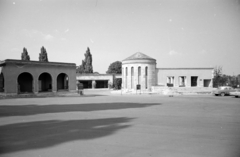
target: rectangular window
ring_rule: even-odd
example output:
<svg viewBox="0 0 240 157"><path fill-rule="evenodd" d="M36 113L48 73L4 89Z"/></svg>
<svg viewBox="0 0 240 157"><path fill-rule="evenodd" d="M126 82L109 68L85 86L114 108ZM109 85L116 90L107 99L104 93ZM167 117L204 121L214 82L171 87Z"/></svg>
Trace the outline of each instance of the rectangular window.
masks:
<svg viewBox="0 0 240 157"><path fill-rule="evenodd" d="M186 85L186 76L180 76L179 79L179 87L185 87Z"/></svg>
<svg viewBox="0 0 240 157"><path fill-rule="evenodd" d="M174 85L174 77L172 76L168 76L167 79L167 86L169 87L173 87Z"/></svg>

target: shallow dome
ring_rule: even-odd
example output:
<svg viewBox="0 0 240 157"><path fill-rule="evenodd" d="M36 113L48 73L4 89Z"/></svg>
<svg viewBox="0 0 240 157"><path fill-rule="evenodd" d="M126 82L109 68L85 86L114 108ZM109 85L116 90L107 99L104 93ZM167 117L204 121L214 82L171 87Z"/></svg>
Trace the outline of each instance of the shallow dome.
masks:
<svg viewBox="0 0 240 157"><path fill-rule="evenodd" d="M154 59L140 52L138 52L125 59L122 61L135 60L152 60L156 61L156 59Z"/></svg>

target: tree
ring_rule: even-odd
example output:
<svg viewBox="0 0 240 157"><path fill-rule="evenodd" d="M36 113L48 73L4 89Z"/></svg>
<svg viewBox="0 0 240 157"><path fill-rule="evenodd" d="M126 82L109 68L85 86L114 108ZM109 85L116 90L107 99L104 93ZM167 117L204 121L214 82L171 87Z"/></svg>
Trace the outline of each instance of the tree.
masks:
<svg viewBox="0 0 240 157"><path fill-rule="evenodd" d="M30 60L30 56L29 56L26 48L24 46L23 51L21 55L21 60L24 60L29 61Z"/></svg>
<svg viewBox="0 0 240 157"><path fill-rule="evenodd" d="M218 66L217 65L214 69L213 87L225 86L226 85L231 86L235 88L239 85L240 75L236 76L233 75L233 76L222 74L222 67Z"/></svg>
<svg viewBox="0 0 240 157"><path fill-rule="evenodd" d="M112 63L109 65L107 72L106 70L107 75L108 74L121 74L122 72L122 62L118 61L116 61Z"/></svg>
<svg viewBox="0 0 240 157"><path fill-rule="evenodd" d="M240 74L238 74L237 77L237 85L239 88L240 82Z"/></svg>
<svg viewBox="0 0 240 157"><path fill-rule="evenodd" d="M42 46L41 51L39 54L39 61L46 62L48 62L48 58L46 49Z"/></svg>
<svg viewBox="0 0 240 157"><path fill-rule="evenodd" d="M214 69L214 74L213 83L213 87L219 87L222 75L222 67L220 66L216 66Z"/></svg>
<svg viewBox="0 0 240 157"><path fill-rule="evenodd" d="M82 60L82 64L77 68L77 73L84 73L84 70L85 64L84 60Z"/></svg>
<svg viewBox="0 0 240 157"><path fill-rule="evenodd" d="M86 53L84 54L85 56L85 60L84 73L93 73L92 60L92 55L91 55L89 47L88 46Z"/></svg>
<svg viewBox="0 0 240 157"><path fill-rule="evenodd" d="M84 53L85 58L86 59L82 60L82 64L77 68L76 72L79 73L93 73L92 60L92 56L89 48L87 48L87 50L85 54Z"/></svg>
<svg viewBox="0 0 240 157"><path fill-rule="evenodd" d="M220 76L219 81L219 85L218 83L219 86L230 85L229 78L229 76L224 74Z"/></svg>
<svg viewBox="0 0 240 157"><path fill-rule="evenodd" d="M112 63L109 65L107 72L106 70L107 75L108 74L121 74L122 72L122 62L118 61L116 61ZM114 89L121 89L122 79L120 78L114 78L113 83L112 85Z"/></svg>
<svg viewBox="0 0 240 157"><path fill-rule="evenodd" d="M113 88L116 89L121 89L122 82L122 78L115 78L113 81Z"/></svg>

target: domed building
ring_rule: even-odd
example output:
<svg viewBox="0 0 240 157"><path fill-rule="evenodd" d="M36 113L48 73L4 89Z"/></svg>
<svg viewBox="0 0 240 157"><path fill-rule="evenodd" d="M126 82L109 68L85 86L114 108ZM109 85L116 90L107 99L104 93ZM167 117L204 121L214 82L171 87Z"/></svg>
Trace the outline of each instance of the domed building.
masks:
<svg viewBox="0 0 240 157"><path fill-rule="evenodd" d="M156 59L154 59L140 52L138 52L122 61L122 85L123 89L136 89L136 86L139 85L141 89L149 89L153 86L156 85Z"/></svg>

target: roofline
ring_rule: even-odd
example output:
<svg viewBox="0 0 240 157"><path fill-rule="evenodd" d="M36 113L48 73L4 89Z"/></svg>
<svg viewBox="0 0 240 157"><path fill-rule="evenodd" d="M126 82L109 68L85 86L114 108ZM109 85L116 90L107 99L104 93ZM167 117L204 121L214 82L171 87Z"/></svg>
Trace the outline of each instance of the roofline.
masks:
<svg viewBox="0 0 240 157"><path fill-rule="evenodd" d="M136 58L132 59L126 59L122 60L122 62L125 61L140 60L152 60L156 61L156 59L150 58Z"/></svg>
<svg viewBox="0 0 240 157"><path fill-rule="evenodd" d="M118 75L116 76L120 75L119 76L123 74L99 74L89 73L85 73L79 74L81 73L76 73L76 76L109 76Z"/></svg>
<svg viewBox="0 0 240 157"><path fill-rule="evenodd" d="M201 70L205 69L206 70L212 70L215 68L211 67L198 67L194 68L158 68L156 69L163 70Z"/></svg>
<svg viewBox="0 0 240 157"><path fill-rule="evenodd" d="M54 65L69 66L75 66L76 68L76 64L75 63L71 63L55 62L50 62L34 61L20 60L12 59L7 59L2 61L1 60L0 65L5 65L7 63L18 63L31 64L46 65Z"/></svg>
<svg viewBox="0 0 240 157"><path fill-rule="evenodd" d="M153 58L148 56L148 55L145 54L141 52L137 52L135 53L127 58L126 58L123 60L121 61L128 61L131 60L129 61L134 60L152 60L156 61L157 60ZM138 53L139 53L145 56L147 58L130 58L133 56L137 54Z"/></svg>
<svg viewBox="0 0 240 157"><path fill-rule="evenodd" d="M144 64L151 65L157 65L157 63L155 62L145 62L147 63L141 62L133 62L135 63L129 62L131 63L124 63L121 65L134 64L142 64L146 65Z"/></svg>

